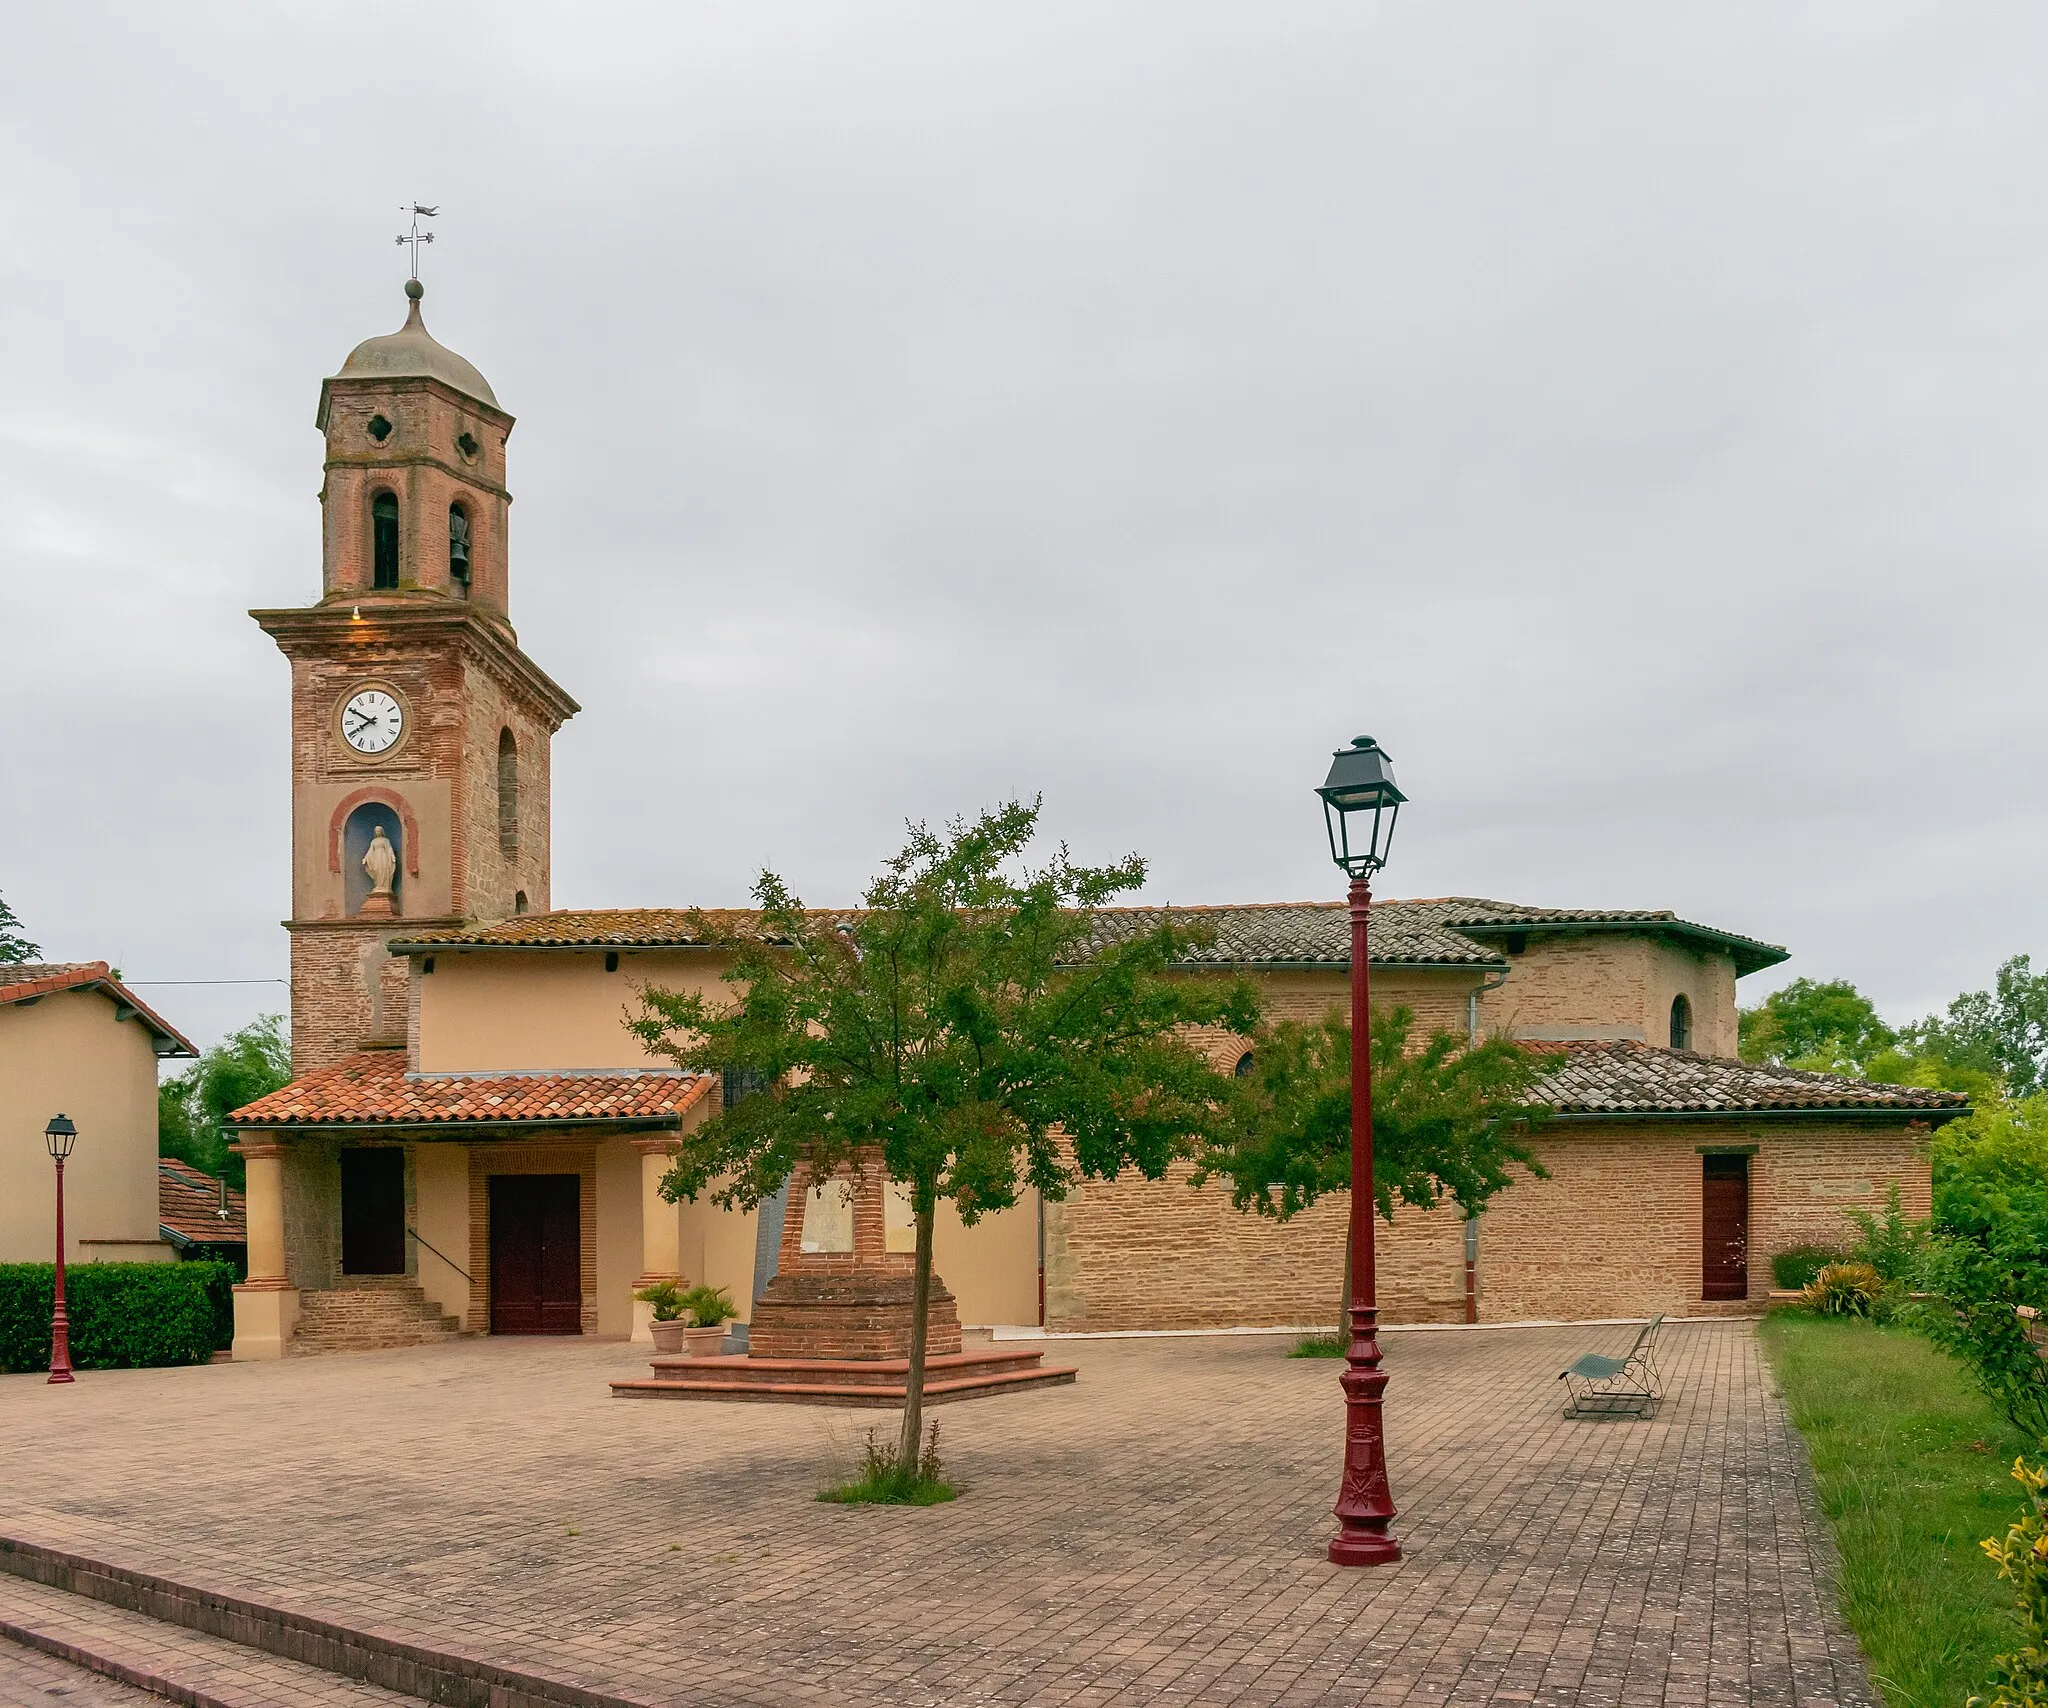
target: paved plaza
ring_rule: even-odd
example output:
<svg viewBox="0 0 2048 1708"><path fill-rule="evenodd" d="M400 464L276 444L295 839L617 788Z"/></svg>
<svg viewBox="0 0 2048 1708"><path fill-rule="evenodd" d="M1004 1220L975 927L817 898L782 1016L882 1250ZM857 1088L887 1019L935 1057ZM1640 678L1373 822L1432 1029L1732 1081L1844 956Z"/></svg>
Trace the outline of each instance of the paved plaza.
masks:
<svg viewBox="0 0 2048 1708"><path fill-rule="evenodd" d="M1291 1704L1864 1705L1874 1700L1827 1588L1830 1548L1807 1495L1803 1453L1773 1395L1749 1324L1667 1324L1661 1348L1671 1394L1656 1421L1565 1422L1555 1372L1578 1351L1623 1345L1634 1331L1615 1327L1389 1333L1389 1458L1408 1560L1388 1570L1339 1570L1322 1559L1339 1466L1342 1410L1334 1363L1284 1359L1284 1338L1260 1336L1057 1342L1077 1385L938 1409L941 1451L964 1497L928 1510L833 1507L812 1497L895 1414L612 1399L607 1379L645 1371L645 1352L614 1340L494 1341L253 1365L87 1374L71 1389L0 1377L0 1533L475 1654L640 1700L686 1704Z"/></svg>

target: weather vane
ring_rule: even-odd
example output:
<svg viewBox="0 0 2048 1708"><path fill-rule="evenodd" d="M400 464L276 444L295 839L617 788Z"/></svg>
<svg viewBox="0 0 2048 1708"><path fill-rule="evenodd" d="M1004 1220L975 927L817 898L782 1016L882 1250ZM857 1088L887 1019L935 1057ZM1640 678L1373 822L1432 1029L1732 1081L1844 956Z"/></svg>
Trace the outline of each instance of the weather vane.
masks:
<svg viewBox="0 0 2048 1708"><path fill-rule="evenodd" d="M431 244L434 240L434 233L420 230L420 218L435 218L439 208L413 204L408 209L402 207L401 211L409 211L412 216L410 232L398 235L395 241L400 246L410 245L412 250L411 267L411 276L416 282L419 278L418 263L420 243Z"/></svg>

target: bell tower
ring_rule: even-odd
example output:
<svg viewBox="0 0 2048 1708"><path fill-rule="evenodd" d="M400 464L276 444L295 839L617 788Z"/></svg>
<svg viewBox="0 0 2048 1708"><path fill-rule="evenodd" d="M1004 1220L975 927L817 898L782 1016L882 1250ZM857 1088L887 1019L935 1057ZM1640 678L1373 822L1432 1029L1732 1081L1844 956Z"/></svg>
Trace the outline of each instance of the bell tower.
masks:
<svg viewBox="0 0 2048 1708"><path fill-rule="evenodd" d="M550 737L579 707L522 651L510 619L505 445L514 424L478 370L426 332L419 279L412 278L404 327L360 344L322 387L315 425L325 434L321 597L309 606L251 612L289 660L292 674L292 1033L294 1073L303 1073L363 1047L403 1045L407 1030L406 966L386 946L407 931L549 908Z"/></svg>

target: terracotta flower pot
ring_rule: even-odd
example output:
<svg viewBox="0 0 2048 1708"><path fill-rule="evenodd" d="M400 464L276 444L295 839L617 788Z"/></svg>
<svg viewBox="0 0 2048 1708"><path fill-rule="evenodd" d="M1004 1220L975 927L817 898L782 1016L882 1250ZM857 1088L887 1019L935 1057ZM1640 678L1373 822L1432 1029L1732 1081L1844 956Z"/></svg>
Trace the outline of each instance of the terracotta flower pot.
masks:
<svg viewBox="0 0 2048 1708"><path fill-rule="evenodd" d="M723 1323L706 1327L689 1327L683 1330L683 1337L687 1345L688 1355L692 1357L714 1357L720 1355L725 1332Z"/></svg>
<svg viewBox="0 0 2048 1708"><path fill-rule="evenodd" d="M668 1320L652 1320L649 1326L656 1352L665 1355L671 1355L683 1352L685 1345L685 1336L692 1332L682 1318Z"/></svg>

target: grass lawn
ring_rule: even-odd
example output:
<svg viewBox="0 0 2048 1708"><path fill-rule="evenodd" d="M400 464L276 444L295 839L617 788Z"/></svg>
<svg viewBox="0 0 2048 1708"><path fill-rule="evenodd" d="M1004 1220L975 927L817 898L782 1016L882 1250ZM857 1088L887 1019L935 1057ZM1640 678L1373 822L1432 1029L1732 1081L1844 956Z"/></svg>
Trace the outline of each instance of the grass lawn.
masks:
<svg viewBox="0 0 2048 1708"><path fill-rule="evenodd" d="M1842 1606L1891 1708L1960 1708L1972 1690L1983 1690L1993 1656L2020 1646L2012 1587L2000 1582L1978 1542L2004 1532L2025 1503L2009 1472L2015 1456L2033 1445L2014 1432L1979 1393L1963 1368L1923 1339L1902 1330L1777 1312L1762 1325L1763 1344L1793 1420L1807 1441L1821 1504L1833 1527L1843 1562Z"/></svg>

